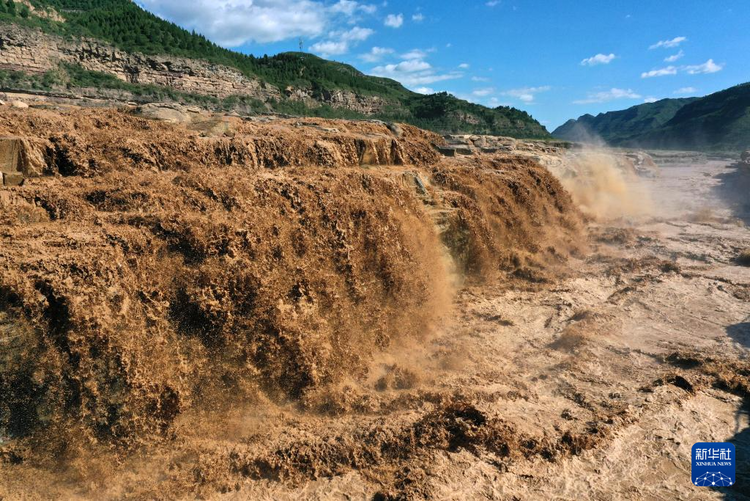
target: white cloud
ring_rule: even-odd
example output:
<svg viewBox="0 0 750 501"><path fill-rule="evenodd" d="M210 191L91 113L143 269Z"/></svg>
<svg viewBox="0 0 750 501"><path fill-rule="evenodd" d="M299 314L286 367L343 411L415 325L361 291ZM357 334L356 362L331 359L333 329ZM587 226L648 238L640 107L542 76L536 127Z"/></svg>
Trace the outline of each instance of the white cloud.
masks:
<svg viewBox="0 0 750 501"><path fill-rule="evenodd" d="M365 54L360 54L359 58L367 62L371 63L375 63L380 61L385 57L394 53L395 51L389 48L384 48L375 46L371 48L370 52Z"/></svg>
<svg viewBox="0 0 750 501"><path fill-rule="evenodd" d="M368 28L355 27L350 30L340 34L341 38L345 41L354 42L364 41L375 33L375 31ZM331 34L334 36L336 34Z"/></svg>
<svg viewBox="0 0 750 501"><path fill-rule="evenodd" d="M418 49L414 49L410 51L401 55L400 57L405 60L424 59L427 57L427 53L424 51Z"/></svg>
<svg viewBox="0 0 750 501"><path fill-rule="evenodd" d="M669 40L660 41L649 48L651 50L659 48L673 48L677 47L684 42L688 41L687 37L681 36L673 39Z"/></svg>
<svg viewBox="0 0 750 501"><path fill-rule="evenodd" d="M617 56L613 54L606 55L601 53L581 61L581 65L586 66L594 66L604 64L608 64L614 60Z"/></svg>
<svg viewBox="0 0 750 501"><path fill-rule="evenodd" d="M403 25L404 21L403 14L394 15L390 13L386 18L384 22L385 26L393 28L399 28Z"/></svg>
<svg viewBox="0 0 750 501"><path fill-rule="evenodd" d="M377 5L362 4L353 0L339 0L338 2L330 7L330 12L343 14L347 16L353 16L359 12L371 15L377 11Z"/></svg>
<svg viewBox="0 0 750 501"><path fill-rule="evenodd" d="M607 91L603 91L589 94L587 98L582 100L574 101L574 104L582 104L603 103L620 99L640 99L642 96L629 89L613 88Z"/></svg>
<svg viewBox="0 0 750 501"><path fill-rule="evenodd" d="M331 11L344 14L351 16L356 12L358 6L357 2L349 0L341 0L335 4L331 7Z"/></svg>
<svg viewBox="0 0 750 501"><path fill-rule="evenodd" d="M501 3L500 0L491 0L487 2L486 1L486 6L490 7L494 7L500 4Z"/></svg>
<svg viewBox="0 0 750 501"><path fill-rule="evenodd" d="M462 63L457 66L461 69L469 69L470 65L467 63Z"/></svg>
<svg viewBox="0 0 750 501"><path fill-rule="evenodd" d="M641 74L641 78L649 78L675 75L679 72L684 72L692 75L703 74L709 74L721 71L725 65L715 63L713 59L709 59L707 62L699 65L693 65L683 66L678 68L674 66L669 66L664 68L652 70Z"/></svg>
<svg viewBox="0 0 750 501"><path fill-rule="evenodd" d="M489 87L487 88L477 89L472 92L473 95L477 97L486 97L491 95L495 93L495 89L493 87Z"/></svg>
<svg viewBox="0 0 750 501"><path fill-rule="evenodd" d="M318 37L344 24L356 22L356 17L362 14L374 14L376 7L351 0L339 0L336 4L329 5L319 0L195 0L188 2L181 0L139 0L142 6L153 13L188 29L197 31L224 47L236 47L250 42L261 43L270 43L302 37Z"/></svg>
<svg viewBox="0 0 750 501"><path fill-rule="evenodd" d="M677 68L673 66L669 66L664 68L652 70L651 71L642 73L641 76L642 79L657 77L675 75L677 74Z"/></svg>
<svg viewBox="0 0 750 501"><path fill-rule="evenodd" d="M339 55L347 53L349 49L348 43L341 41L337 42L333 41L325 41L316 43L310 47L311 51L324 57L327 57L335 55Z"/></svg>
<svg viewBox="0 0 750 501"><path fill-rule="evenodd" d="M666 62L673 63L684 57L685 54L683 50L680 50L678 53L668 57L663 60Z"/></svg>
<svg viewBox="0 0 750 501"><path fill-rule="evenodd" d="M699 90L693 87L683 87L673 92L673 94L678 95L687 95L696 93Z"/></svg>
<svg viewBox="0 0 750 501"><path fill-rule="evenodd" d="M471 78L472 81L477 82L489 82L490 80L490 78L474 76L474 77Z"/></svg>
<svg viewBox="0 0 750 501"><path fill-rule="evenodd" d="M435 94L435 90L433 88L427 87L418 87L412 90L420 94Z"/></svg>
<svg viewBox="0 0 750 501"><path fill-rule="evenodd" d="M513 97L518 99L526 104L530 104L534 102L536 94L549 91L552 88L549 86L542 86L538 87L527 87L509 90L502 93L503 95Z"/></svg>
<svg viewBox="0 0 750 501"><path fill-rule="evenodd" d="M447 80L456 79L463 77L463 73L459 72L454 72L440 73L427 62L422 59L408 59L396 64L391 64L379 66L372 69L372 74L376 76L391 78L398 81L407 86L412 87L420 87Z"/></svg>
<svg viewBox="0 0 750 501"><path fill-rule="evenodd" d="M699 74L708 74L715 73L720 71L724 68L724 64L717 64L710 58L707 62L700 65L685 66L683 69L688 73L692 75Z"/></svg>
<svg viewBox="0 0 750 501"><path fill-rule="evenodd" d="M347 31L330 33L331 40L318 42L310 47L310 50L325 57L344 54L348 52L351 46L364 41L375 33L373 29L359 27L355 27Z"/></svg>
<svg viewBox="0 0 750 501"><path fill-rule="evenodd" d="M647 97L644 99L644 103L654 103L658 101L659 100L655 97L653 97L649 96L651 97Z"/></svg>
<svg viewBox="0 0 750 501"><path fill-rule="evenodd" d="M417 13L413 15L412 16L412 21L417 22L415 23L420 23L424 21L425 17L422 13Z"/></svg>
<svg viewBox="0 0 750 501"><path fill-rule="evenodd" d="M387 65L390 66L394 66L398 71L411 73L416 72L420 72L431 69L432 67L428 62L421 60L408 60L397 64L398 65Z"/></svg>

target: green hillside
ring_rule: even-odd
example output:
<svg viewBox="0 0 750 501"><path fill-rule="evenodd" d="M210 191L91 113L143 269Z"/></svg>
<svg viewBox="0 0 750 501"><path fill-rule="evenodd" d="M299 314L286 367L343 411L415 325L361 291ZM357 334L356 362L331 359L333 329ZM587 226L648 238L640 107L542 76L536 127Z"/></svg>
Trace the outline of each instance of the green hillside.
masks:
<svg viewBox="0 0 750 501"><path fill-rule="evenodd" d="M657 129L670 121L683 106L695 100L695 97L685 99L665 99L657 102L638 105L625 110L600 114L596 117L589 114L584 115L577 120L570 120L554 131L553 135L558 138L573 141L586 141L595 138L601 139L610 144L618 144Z"/></svg>
<svg viewBox="0 0 750 501"><path fill-rule="evenodd" d="M399 83L390 79L368 76L349 65L333 62L306 53L289 53L259 57L241 54L218 46L199 34L189 32L142 9L130 0L29 0L38 12L30 13L27 7L12 0L0 0L0 21L39 28L48 33L68 37L89 37L106 41L125 51L156 55L167 55L199 59L235 68L247 76L257 78L281 89L290 86L312 90L314 96L325 91L348 90L360 95L381 96L394 104L380 116L366 117L403 121L444 133L482 133L531 138L546 138L550 136L545 128L525 112L509 107L488 108L467 102L446 94L423 96L408 90ZM206 96L189 96L166 89L142 88L109 79L104 75L87 75L84 80L95 80L103 88L113 88L148 96L159 96L192 102L205 102L222 108L244 99L237 97L220 103ZM0 82L32 85L40 91L62 81L70 89L81 83L80 75L91 72L61 67L62 75L49 75L31 79L8 72L0 72ZM274 111L291 114L349 118L364 117L351 111L325 107L308 109L297 102L268 103ZM37 15L44 10L62 15L65 21L56 21L54 16L48 17ZM246 103L245 109L262 107L257 103Z"/></svg>
<svg viewBox="0 0 750 501"><path fill-rule="evenodd" d="M691 144L692 148L703 150L738 151L750 148L750 82L701 98L683 106L670 121L651 134L637 138L637 141L650 147L673 148Z"/></svg>
<svg viewBox="0 0 750 501"><path fill-rule="evenodd" d="M682 149L706 151L736 152L750 148L750 84L744 84L700 98L678 99L666 99L653 103L638 105L626 110L606 113L597 116L585 115L576 120L570 120L553 132L554 137L571 141L592 142L598 138L613 146L623 146L668 149Z"/></svg>

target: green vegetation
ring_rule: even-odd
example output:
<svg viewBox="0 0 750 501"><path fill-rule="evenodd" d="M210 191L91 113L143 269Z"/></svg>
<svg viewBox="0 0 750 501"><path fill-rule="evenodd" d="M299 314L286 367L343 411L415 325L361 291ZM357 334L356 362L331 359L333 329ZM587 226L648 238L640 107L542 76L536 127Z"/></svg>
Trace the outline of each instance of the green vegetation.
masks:
<svg viewBox="0 0 750 501"><path fill-rule="evenodd" d="M409 122L424 128L460 133L463 123L461 118L470 112L482 122L474 125L474 132L479 133L509 134L521 130L527 131L525 137L548 138L545 129L526 125L534 120L526 113L512 108L501 108L505 114L498 116L493 110L474 104L458 100L444 93L428 96L416 94L407 103L408 108L394 108L380 115L368 116L346 109L334 108L325 104L312 108L299 101L284 100L267 103L245 96L232 96L222 99L204 95L181 92L168 87L153 85L134 84L118 79L112 75L88 70L76 65L64 64L58 70L46 72L42 75L0 70L0 89L55 92L61 92L91 89L99 91L121 91L129 94L128 99L147 102L169 101L198 105L218 111L240 110L252 113L272 112L297 116L315 116L325 118L358 119L373 118L391 121Z"/></svg>
<svg viewBox="0 0 750 501"><path fill-rule="evenodd" d="M553 132L553 137L574 141L590 142L592 138L600 138L610 145L667 149L683 149L722 152L737 152L750 148L750 84L744 84L701 98L677 99L666 99L654 103L638 105L623 111L612 112L595 116L585 115L576 120L571 120Z"/></svg>
<svg viewBox="0 0 750 501"><path fill-rule="evenodd" d="M48 72L42 75L31 74L15 71L10 71L0 70L0 88L5 89L11 89L37 91L50 90L57 87L63 83L58 72Z"/></svg>
<svg viewBox="0 0 750 501"><path fill-rule="evenodd" d="M0 15L4 15L8 17L18 17L22 19L28 19L30 16L30 10L27 5L23 4L17 4L12 0L0 0Z"/></svg>
<svg viewBox="0 0 750 501"><path fill-rule="evenodd" d="M200 59L235 68L250 78L257 78L282 90L290 86L311 90L314 97L336 90L351 91L358 95L381 97L392 104L386 113L371 118L402 121L444 133L482 133L531 138L550 138L548 131L527 113L508 107L488 108L460 100L447 94L424 96L410 91L397 82L389 79L368 76L349 65L328 61L310 54L294 52L260 57L242 54L219 47L199 34L190 32L145 11L131 0L30 0L37 15L30 14L27 6L8 0L0 0L0 22L10 22L39 29L51 34L67 37L89 37L103 40L125 51ZM224 100L182 93L163 87L129 84L110 76L88 72L80 68L66 67L52 75L26 78L6 72L1 77L3 87L42 90L65 88L92 87L125 91L140 97L206 104L214 108L225 109L232 104L247 111L272 110L281 113L308 116L313 115L334 118L365 118L360 114L327 106L308 108L303 103L286 100L265 105L246 98L231 97ZM63 15L64 22L55 21L56 16L39 15L45 12Z"/></svg>
<svg viewBox="0 0 750 501"><path fill-rule="evenodd" d="M548 132L526 112L508 107L500 107L493 109L460 100L446 93L440 93L432 95L414 95L407 100L405 104L411 115L411 122L420 127L449 133L460 132L461 125L467 121L467 116L471 116L475 122L472 132L498 135L517 135L528 138L549 138Z"/></svg>
<svg viewBox="0 0 750 501"><path fill-rule="evenodd" d="M737 152L750 148L750 82L696 100L682 107L668 123L650 135L636 138L652 147L671 148L689 145L699 150Z"/></svg>
<svg viewBox="0 0 750 501"><path fill-rule="evenodd" d="M583 116L576 120L570 120L553 132L554 137L575 141L585 141L592 137L601 139L610 144L618 144L657 129L671 120L680 108L697 98L687 98L685 99L666 99L655 102L638 105L625 110L600 114L595 117L589 114Z"/></svg>

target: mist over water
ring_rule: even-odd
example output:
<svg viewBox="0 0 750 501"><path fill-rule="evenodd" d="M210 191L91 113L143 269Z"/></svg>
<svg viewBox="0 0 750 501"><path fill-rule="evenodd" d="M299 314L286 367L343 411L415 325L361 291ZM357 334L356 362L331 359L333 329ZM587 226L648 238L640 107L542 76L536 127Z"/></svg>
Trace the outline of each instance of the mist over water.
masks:
<svg viewBox="0 0 750 501"><path fill-rule="evenodd" d="M648 183L634 172L632 164L622 154L608 148L591 146L581 150L573 151L566 154L565 162L572 170L560 176L562 182L585 214L598 219L613 219L623 217L640 217L650 215L653 210L652 194Z"/></svg>

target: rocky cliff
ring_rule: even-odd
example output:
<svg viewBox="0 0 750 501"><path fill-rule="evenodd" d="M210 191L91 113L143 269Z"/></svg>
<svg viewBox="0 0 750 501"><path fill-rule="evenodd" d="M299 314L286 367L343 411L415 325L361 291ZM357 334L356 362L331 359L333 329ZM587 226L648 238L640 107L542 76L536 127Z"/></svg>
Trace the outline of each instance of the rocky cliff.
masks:
<svg viewBox="0 0 750 501"><path fill-rule="evenodd" d="M367 115L380 113L390 102L378 96L361 96L349 91L340 90L315 92L309 89L287 87L283 91L257 78L251 78L236 69L196 59L126 52L102 41L88 38L73 40L47 34L40 31L12 24L0 24L0 69L40 74L57 69L61 63L74 64L88 70L112 75L125 82L136 84L148 84L168 87L183 92L223 98L231 96L244 96L264 102L277 101L287 98L293 101L299 101L312 108L325 104L334 108L345 109Z"/></svg>

